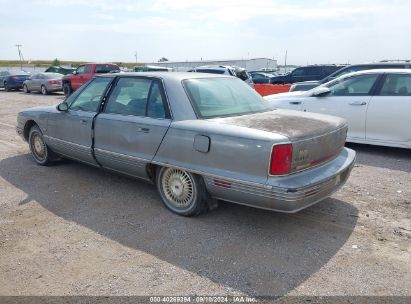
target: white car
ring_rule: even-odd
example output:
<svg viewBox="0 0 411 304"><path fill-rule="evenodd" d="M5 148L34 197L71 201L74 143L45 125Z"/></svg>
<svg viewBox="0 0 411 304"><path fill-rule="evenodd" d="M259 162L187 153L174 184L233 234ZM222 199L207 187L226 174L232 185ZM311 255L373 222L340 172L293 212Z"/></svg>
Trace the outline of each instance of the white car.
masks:
<svg viewBox="0 0 411 304"><path fill-rule="evenodd" d="M285 108L294 110L320 113L333 115L345 118L348 122L348 132L347 141L351 142L407 148L411 148L411 69L386 69L382 70L369 70L347 74L308 91L301 91L277 94L263 97L275 108Z"/></svg>

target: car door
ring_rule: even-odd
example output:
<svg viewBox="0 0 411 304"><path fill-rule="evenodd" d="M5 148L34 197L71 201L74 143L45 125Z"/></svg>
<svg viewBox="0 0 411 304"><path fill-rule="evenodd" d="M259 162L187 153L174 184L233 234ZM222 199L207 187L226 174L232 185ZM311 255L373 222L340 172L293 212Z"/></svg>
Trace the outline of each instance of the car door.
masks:
<svg viewBox="0 0 411 304"><path fill-rule="evenodd" d="M0 87L4 87L4 83L5 79L9 74L9 72L7 71L1 71L0 74Z"/></svg>
<svg viewBox="0 0 411 304"><path fill-rule="evenodd" d="M351 140L365 140L366 116L368 105L376 83L379 74L361 74L363 75L358 75L336 80L327 85L331 91L324 96L313 96L305 98L303 105L303 110L306 111L327 114L342 117L346 119L348 123L348 133L347 137Z"/></svg>
<svg viewBox="0 0 411 304"><path fill-rule="evenodd" d="M31 79L30 84L31 88L28 89L35 91L40 91L41 82L44 76L45 75L39 74L37 74L32 76L32 81Z"/></svg>
<svg viewBox="0 0 411 304"><path fill-rule="evenodd" d="M411 101L411 73L396 73L398 74L387 73L383 80L381 88L377 94L373 96L368 107L366 129L366 137L367 141L377 141L382 143L386 143L394 145L411 147L411 129L410 125Z"/></svg>
<svg viewBox="0 0 411 304"><path fill-rule="evenodd" d="M47 143L53 150L68 157L93 165L97 165L92 152L92 141L93 135L92 130L93 120L97 113L99 105L107 87L112 80L111 77L102 77L91 80L82 90L76 92L66 100L69 106L68 111L58 111L49 114L46 137Z"/></svg>
<svg viewBox="0 0 411 304"><path fill-rule="evenodd" d="M71 85L73 90L77 90L81 84L83 84L85 65L81 65L76 69L75 74L72 75L71 80Z"/></svg>
<svg viewBox="0 0 411 304"><path fill-rule="evenodd" d="M120 77L118 81L107 100L104 110L95 119L95 155L98 161L103 167L147 179L146 164L152 161L170 125L171 121L162 83L159 79L140 77Z"/></svg>

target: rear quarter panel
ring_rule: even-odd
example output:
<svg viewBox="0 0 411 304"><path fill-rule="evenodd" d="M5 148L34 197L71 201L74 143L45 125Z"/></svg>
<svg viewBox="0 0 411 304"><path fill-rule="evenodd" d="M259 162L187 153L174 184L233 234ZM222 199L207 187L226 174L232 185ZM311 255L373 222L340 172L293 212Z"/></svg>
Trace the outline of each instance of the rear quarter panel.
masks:
<svg viewBox="0 0 411 304"><path fill-rule="evenodd" d="M289 140L286 137L268 132L233 126L222 126L217 123L213 123L202 120L190 120L192 121L173 122L162 143L153 161L156 163L180 167L196 173L217 176L263 184L267 182L268 170L272 146L276 142L285 142ZM208 137L210 141L210 147L208 152L198 152L194 146L194 139L196 135L202 135Z"/></svg>

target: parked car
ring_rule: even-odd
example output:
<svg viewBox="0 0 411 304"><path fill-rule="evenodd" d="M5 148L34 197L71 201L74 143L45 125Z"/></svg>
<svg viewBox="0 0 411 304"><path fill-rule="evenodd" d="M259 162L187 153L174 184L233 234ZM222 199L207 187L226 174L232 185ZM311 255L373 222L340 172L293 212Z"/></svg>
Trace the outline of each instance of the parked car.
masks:
<svg viewBox="0 0 411 304"><path fill-rule="evenodd" d="M93 79L57 106L39 107L21 111L17 120L17 131L29 144L34 160L40 165L47 165L57 156L69 158L89 164L134 176L156 184L161 198L166 207L177 214L187 216L199 214L219 199L260 208L286 212L296 212L326 198L343 185L347 179L354 164L355 152L344 147L347 128L345 120L331 116L284 110L272 110L262 97L242 81L232 76L192 73L182 73L146 72L142 73L123 73L100 76Z"/></svg>
<svg viewBox="0 0 411 304"><path fill-rule="evenodd" d="M65 75L62 80L63 86L63 91L66 96L70 95L82 85L91 79L96 75L100 74L120 72L120 69L116 64L106 63L91 63L87 64L80 65L72 74Z"/></svg>
<svg viewBox="0 0 411 304"><path fill-rule="evenodd" d="M45 72L56 73L57 73L65 75L73 73L76 70L72 68L66 68L59 66L51 66L45 70Z"/></svg>
<svg viewBox="0 0 411 304"><path fill-rule="evenodd" d="M244 81L253 88L253 81L250 75L247 71L246 69L240 67L234 66L219 66L211 65L209 66L202 66L191 69L187 72L211 73L212 74L221 74L234 76Z"/></svg>
<svg viewBox="0 0 411 304"><path fill-rule="evenodd" d="M44 96L52 92L62 91L62 79L63 75L58 73L52 73L46 72L44 73L40 73L32 75L29 79L25 80L23 84L23 90L25 93L29 93L32 91L36 91L41 92Z"/></svg>
<svg viewBox="0 0 411 304"><path fill-rule="evenodd" d="M29 78L29 74L27 72L16 70L11 70L9 71L0 71L0 88L4 88L6 90L4 91L9 91L13 89L16 90L21 89L25 80Z"/></svg>
<svg viewBox="0 0 411 304"><path fill-rule="evenodd" d="M344 66L338 65L309 65L307 66L299 67L288 73L283 75L279 75L271 79L273 84L291 84L297 82L323 79L325 77L342 68Z"/></svg>
<svg viewBox="0 0 411 304"><path fill-rule="evenodd" d="M272 79L276 76L274 75L269 73L261 72L252 72L248 73L251 75L252 79L255 84L270 84L272 83Z"/></svg>
<svg viewBox="0 0 411 304"><path fill-rule="evenodd" d="M376 69L346 74L332 81L310 90L302 92L293 92L271 95L265 97L273 107L321 113L339 116L345 118L348 122L348 134L347 141L352 142L396 147L411 148L411 131L410 124L411 102L411 69Z"/></svg>
<svg viewBox="0 0 411 304"><path fill-rule="evenodd" d="M340 69L328 76L320 80L316 81L307 81L294 83L290 88L289 92L296 91L306 91L337 78L344 75L349 73L372 69L411 69L411 61L395 62L385 61L381 62L372 63L351 65L344 67Z"/></svg>

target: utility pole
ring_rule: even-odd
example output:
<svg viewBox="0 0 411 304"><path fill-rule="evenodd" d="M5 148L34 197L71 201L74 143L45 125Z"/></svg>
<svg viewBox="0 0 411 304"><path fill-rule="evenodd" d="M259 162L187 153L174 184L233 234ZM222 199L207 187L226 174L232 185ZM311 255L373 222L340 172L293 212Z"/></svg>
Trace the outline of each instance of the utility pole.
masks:
<svg viewBox="0 0 411 304"><path fill-rule="evenodd" d="M136 60L136 62L137 64L138 56L137 50L134 55Z"/></svg>
<svg viewBox="0 0 411 304"><path fill-rule="evenodd" d="M19 59L20 63L21 71L22 69L22 65L24 60L22 52L20 49L20 47L23 47L21 46L23 45L19 44L14 45L18 48Z"/></svg>
<svg viewBox="0 0 411 304"><path fill-rule="evenodd" d="M285 68L284 66L285 72L286 74L287 70L287 51L286 49L285 56L285 66L284 64Z"/></svg>

